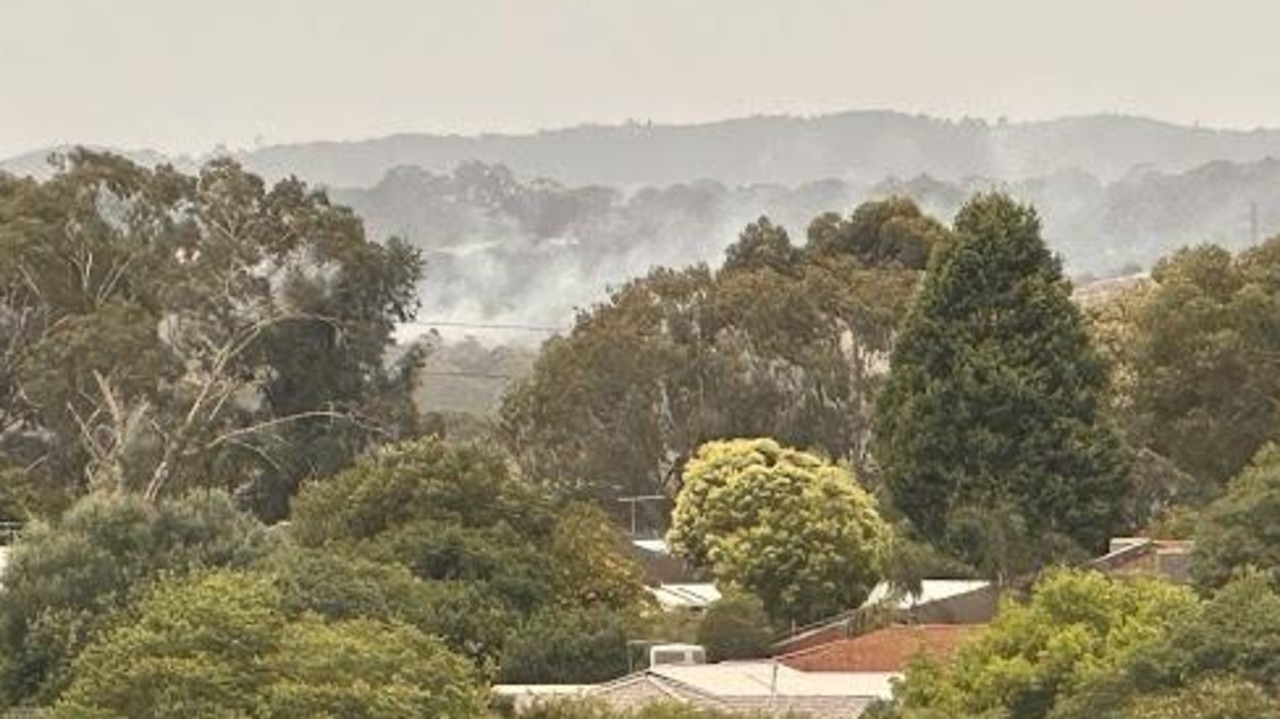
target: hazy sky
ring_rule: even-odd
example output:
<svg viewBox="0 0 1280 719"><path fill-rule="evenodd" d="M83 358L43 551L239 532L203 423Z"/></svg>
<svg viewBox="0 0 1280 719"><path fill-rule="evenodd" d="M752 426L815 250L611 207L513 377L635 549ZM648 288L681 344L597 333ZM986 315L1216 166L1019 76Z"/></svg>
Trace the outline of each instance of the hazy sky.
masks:
<svg viewBox="0 0 1280 719"><path fill-rule="evenodd" d="M1271 0L292 0L0 0L0 156L66 141L200 153L221 142L236 147L295 140L360 138L399 132L464 132L535 129L591 121L692 121L760 113L809 114L856 108L886 108L951 116L1037 118L1102 111L1128 112L1187 122L1238 127L1280 126L1280 2Z"/></svg>

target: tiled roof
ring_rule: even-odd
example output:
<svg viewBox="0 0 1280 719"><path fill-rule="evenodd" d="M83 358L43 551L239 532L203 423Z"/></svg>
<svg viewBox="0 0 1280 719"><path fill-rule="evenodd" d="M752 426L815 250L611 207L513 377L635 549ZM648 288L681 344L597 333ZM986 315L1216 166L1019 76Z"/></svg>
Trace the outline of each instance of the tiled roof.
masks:
<svg viewBox="0 0 1280 719"><path fill-rule="evenodd" d="M922 581L919 594L903 592L886 583L879 583L872 591L864 604L858 608L837 614L797 630L789 636L774 644L774 652L780 654L792 653L829 643L854 632L860 616L876 611L876 607L885 607L897 613L896 621L947 624L965 624L986 623L995 612L998 589L989 582L978 580L928 579Z"/></svg>
<svg viewBox="0 0 1280 719"><path fill-rule="evenodd" d="M757 716L801 716L825 719L845 719L858 716L876 699L890 696L890 682L897 674L877 673L850 674L844 673L809 674L769 661L748 661L703 665L660 665L593 688L586 694L616 707L631 709L654 702L676 701L703 708Z"/></svg>
<svg viewBox="0 0 1280 719"><path fill-rule="evenodd" d="M779 662L803 672L903 672L912 659L922 655L941 660L949 659L964 639L974 636L983 629L981 625L919 625L915 626L892 626L855 637L841 639L778 657Z"/></svg>

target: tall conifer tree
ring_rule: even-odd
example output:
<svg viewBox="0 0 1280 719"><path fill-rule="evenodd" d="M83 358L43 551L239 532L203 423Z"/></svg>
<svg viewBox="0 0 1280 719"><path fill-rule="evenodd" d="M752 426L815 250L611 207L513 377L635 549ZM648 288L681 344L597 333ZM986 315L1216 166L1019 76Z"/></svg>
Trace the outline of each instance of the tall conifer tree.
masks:
<svg viewBox="0 0 1280 719"><path fill-rule="evenodd" d="M1093 347L1060 266L1043 241L1036 211L998 193L976 196L957 215L953 242L939 253L896 343L889 378L876 408L876 454L894 502L926 538L992 574L1021 569L1067 550L1098 550L1121 521L1129 484L1125 451L1115 430L1103 417L1107 367Z"/></svg>

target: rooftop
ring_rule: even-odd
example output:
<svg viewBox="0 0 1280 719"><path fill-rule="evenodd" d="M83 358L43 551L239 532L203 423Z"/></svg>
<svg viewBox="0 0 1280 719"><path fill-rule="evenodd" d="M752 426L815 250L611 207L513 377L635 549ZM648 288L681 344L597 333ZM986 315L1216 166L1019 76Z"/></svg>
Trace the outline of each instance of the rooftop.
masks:
<svg viewBox="0 0 1280 719"><path fill-rule="evenodd" d="M963 641L982 632L983 625L899 625L884 628L859 636L834 641L780 656L777 660L796 670L819 673L838 672L902 672L913 659L922 656L945 661L953 655Z"/></svg>

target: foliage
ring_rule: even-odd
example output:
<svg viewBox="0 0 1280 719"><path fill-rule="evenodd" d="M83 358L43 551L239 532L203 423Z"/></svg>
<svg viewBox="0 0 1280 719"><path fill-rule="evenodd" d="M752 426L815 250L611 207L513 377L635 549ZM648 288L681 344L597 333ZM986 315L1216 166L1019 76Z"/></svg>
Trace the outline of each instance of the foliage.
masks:
<svg viewBox="0 0 1280 719"><path fill-rule="evenodd" d="M330 620L365 618L412 625L424 633L442 638L452 650L481 662L499 646L506 630L507 612L500 600L486 595L480 588L468 584L424 581L414 576L404 566L378 562L341 552L284 547L257 564L254 568L269 576L282 595L283 608L293 614L313 613Z"/></svg>
<svg viewBox="0 0 1280 719"><path fill-rule="evenodd" d="M4 454L0 452L0 521L22 523L41 518L55 516L67 507L68 497L61 487L49 486L24 468L16 465Z"/></svg>
<svg viewBox="0 0 1280 719"><path fill-rule="evenodd" d="M1274 433L1280 418L1274 398L1280 395L1280 375L1273 360L1280 347L1280 276L1275 269L1280 263L1279 237L1234 257L1221 247L1207 246L1181 250L1158 264L1152 273L1155 286L1138 316L1137 335L1132 361L1137 380L1134 387L1134 432L1141 441L1214 489L1239 472Z"/></svg>
<svg viewBox="0 0 1280 719"><path fill-rule="evenodd" d="M81 500L56 521L32 525L13 548L0 597L0 682L5 704L47 703L65 686L69 662L110 623L129 598L162 577L179 576L204 567L245 566L268 550L268 537L258 521L234 508L225 494L201 493L153 504L133 496L91 496Z"/></svg>
<svg viewBox="0 0 1280 719"><path fill-rule="evenodd" d="M784 448L771 439L715 441L702 446L689 464L677 501L668 538L673 551L700 565L710 566L718 582L759 596L772 620L782 624L809 622L861 603L882 575L891 532L877 512L875 500L857 484L850 472L806 453Z"/></svg>
<svg viewBox="0 0 1280 719"><path fill-rule="evenodd" d="M192 177L164 165L152 171L115 156L76 150L47 182L0 176L0 449L39 472L40 483L131 489L153 497L195 484L243 492L264 516L280 517L298 479L340 469L370 441L414 429L407 380L419 356L412 352L397 370L383 363L394 324L413 315L420 264L416 252L396 240L382 246L366 240L359 218L293 178L269 186L228 159L213 160Z"/></svg>
<svg viewBox="0 0 1280 719"><path fill-rule="evenodd" d="M1244 680L1207 678L1172 693L1142 698L1126 711L1125 719L1277 719L1280 715L1280 705L1255 685Z"/></svg>
<svg viewBox="0 0 1280 719"><path fill-rule="evenodd" d="M505 442L527 475L566 495L595 497L610 504L619 496L663 493L677 484L684 463L704 441L734 436L770 436L795 446L819 448L830 456L857 464L865 458L872 395L878 383L878 369L924 265L921 253L941 242L946 232L906 200L864 205L849 221L830 214L814 222L807 247L795 247L783 229L764 218L748 226L727 253L724 267L717 272L700 265L681 270L660 268L615 290L608 302L579 315L571 334L546 343L530 377L514 387L505 398L501 415Z"/></svg>
<svg viewBox="0 0 1280 719"><path fill-rule="evenodd" d="M1132 653L1163 638L1164 631L1195 614L1196 599L1189 591L1153 579L1113 580L1095 572L1058 570L1042 579L1025 605L1007 601L985 633L961 647L951 663L942 666L924 660L912 667L895 693L904 717L951 716L1000 716L1012 719L1037 719L1051 715L1058 700L1097 676L1108 676Z"/></svg>
<svg viewBox="0 0 1280 719"><path fill-rule="evenodd" d="M1119 437L1105 417L1107 368L1091 344L1080 310L1073 304L1058 261L1044 245L1036 212L996 193L973 198L956 218L954 237L937 257L895 344L889 378L876 407L876 455L894 504L924 537L995 576L1022 571L1077 544L1089 551L1101 548L1121 522L1129 488L1125 454Z"/></svg>
<svg viewBox="0 0 1280 719"><path fill-rule="evenodd" d="M567 610L551 608L533 616L514 631L504 646L498 678L501 683L524 684L578 684L604 682L624 675L630 670L628 639L635 617L608 610Z"/></svg>
<svg viewBox="0 0 1280 719"><path fill-rule="evenodd" d="M485 690L476 686L470 666L435 640L408 626L361 619L327 623L310 614L292 618L282 609L280 593L264 578L224 571L161 586L137 605L135 616L90 645L74 664L74 680L55 708L56 717L257 717L276 719L331 716L389 719L409 716L472 717L484 714Z"/></svg>
<svg viewBox="0 0 1280 719"><path fill-rule="evenodd" d="M696 641L706 649L709 660L713 662L757 658L767 655L775 633L770 624L762 603L758 598L744 593L731 593L717 601L707 608L697 628Z"/></svg>
<svg viewBox="0 0 1280 719"><path fill-rule="evenodd" d="M320 550L351 552L374 561L398 564L429 585L429 598L418 599L434 617L423 618L455 647L479 659L496 659L502 652L502 641L532 617L545 610L623 612L635 611L644 594L639 569L626 553L618 532L598 510L575 504L553 511L547 500L531 487L512 478L498 455L473 447L454 447L429 439L386 447L335 478L307 485L296 499L291 533L302 546Z"/></svg>
<svg viewBox="0 0 1280 719"><path fill-rule="evenodd" d="M1240 476L1231 481L1226 494L1204 508L1197 528L1191 566L1192 576L1201 587L1214 588L1224 585L1234 576L1248 568L1272 572L1280 571L1280 448L1268 444Z"/></svg>
<svg viewBox="0 0 1280 719"><path fill-rule="evenodd" d="M1201 698L1225 712L1235 703L1252 701L1247 696L1255 692L1241 684L1251 685L1274 701L1280 694L1280 601L1264 576L1246 575L1223 588L1218 594L1168 625L1160 637L1128 653L1107 672L1095 674L1064 702L1054 719L1127 719L1134 711L1167 711L1175 696L1187 697L1197 679L1218 679L1227 684L1216 688L1223 695Z"/></svg>

